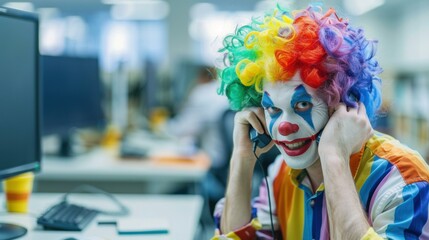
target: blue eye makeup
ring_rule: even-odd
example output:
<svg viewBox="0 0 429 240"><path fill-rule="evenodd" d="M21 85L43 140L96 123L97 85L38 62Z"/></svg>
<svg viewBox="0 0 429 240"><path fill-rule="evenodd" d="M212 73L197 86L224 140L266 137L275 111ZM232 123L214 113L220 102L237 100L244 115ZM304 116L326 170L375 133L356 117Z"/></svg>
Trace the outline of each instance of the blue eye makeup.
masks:
<svg viewBox="0 0 429 240"><path fill-rule="evenodd" d="M312 120L312 116L311 111L313 106L312 99L311 95L308 93L303 85L299 85L295 90L291 100L291 108L295 110L293 111L300 116L314 129L314 124Z"/></svg>
<svg viewBox="0 0 429 240"><path fill-rule="evenodd" d="M275 107L273 102L268 93L264 91L261 104L270 116L271 120L269 124L268 131L269 129L270 134L272 134L272 129L277 119L281 116L282 112L283 111L279 108Z"/></svg>
<svg viewBox="0 0 429 240"><path fill-rule="evenodd" d="M266 108L273 107L274 105L274 104L270 97L269 92L268 94L265 90L263 93L261 105L264 107L262 108Z"/></svg>
<svg viewBox="0 0 429 240"><path fill-rule="evenodd" d="M278 114L281 114L282 110L279 108L274 106L274 104L271 98L270 97L269 93L265 92L263 94L262 101L261 103L264 109L269 113L271 117L273 117Z"/></svg>

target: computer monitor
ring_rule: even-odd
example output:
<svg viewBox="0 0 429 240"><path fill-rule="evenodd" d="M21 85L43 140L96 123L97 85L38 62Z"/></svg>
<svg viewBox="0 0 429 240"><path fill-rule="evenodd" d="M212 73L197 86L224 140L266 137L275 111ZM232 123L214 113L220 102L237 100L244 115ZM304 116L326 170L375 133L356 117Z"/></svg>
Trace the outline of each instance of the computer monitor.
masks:
<svg viewBox="0 0 429 240"><path fill-rule="evenodd" d="M43 93L43 135L50 135L55 134L61 137L61 145L58 153L63 156L69 156L73 154L71 144L71 137L74 129L84 128L103 127L105 123L105 119L102 107L103 91L102 83L100 77L99 63L97 58L91 57L51 56L41 56L42 63Z"/></svg>
<svg viewBox="0 0 429 240"><path fill-rule="evenodd" d="M4 179L24 172L31 171L40 170L40 162L39 107L39 63L38 40L38 19L36 15L16 10L0 7L0 32L2 33L0 39L0 110L1 114L0 121L0 179ZM0 223L0 239L11 239L25 234L26 230L25 228L12 224Z"/></svg>

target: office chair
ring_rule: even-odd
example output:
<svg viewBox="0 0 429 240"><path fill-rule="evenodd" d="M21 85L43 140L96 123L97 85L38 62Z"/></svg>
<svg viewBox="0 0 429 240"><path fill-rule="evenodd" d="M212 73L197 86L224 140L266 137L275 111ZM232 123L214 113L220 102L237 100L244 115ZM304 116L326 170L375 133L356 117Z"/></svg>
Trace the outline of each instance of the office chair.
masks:
<svg viewBox="0 0 429 240"><path fill-rule="evenodd" d="M233 138L234 120L236 112L232 110L228 109L222 114L219 123L219 127L220 135L222 138L222 144L223 142L225 164L221 167L215 170L215 174L219 181L225 186L226 186L229 169L229 164L233 149Z"/></svg>

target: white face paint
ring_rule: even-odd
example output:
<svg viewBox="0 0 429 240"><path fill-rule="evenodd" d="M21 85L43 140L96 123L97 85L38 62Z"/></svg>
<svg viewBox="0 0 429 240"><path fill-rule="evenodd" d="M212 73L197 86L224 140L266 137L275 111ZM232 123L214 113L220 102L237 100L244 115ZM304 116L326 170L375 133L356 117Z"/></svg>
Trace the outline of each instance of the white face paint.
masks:
<svg viewBox="0 0 429 240"><path fill-rule="evenodd" d="M321 131L328 121L328 107L321 99L316 96L315 89L308 86L301 79L297 73L291 80L284 82L279 82L273 83L268 81L264 83L264 90L262 104L265 110L265 116L268 130L286 162L292 169L303 169L309 167L319 158L318 153L318 146L316 142L317 134Z"/></svg>

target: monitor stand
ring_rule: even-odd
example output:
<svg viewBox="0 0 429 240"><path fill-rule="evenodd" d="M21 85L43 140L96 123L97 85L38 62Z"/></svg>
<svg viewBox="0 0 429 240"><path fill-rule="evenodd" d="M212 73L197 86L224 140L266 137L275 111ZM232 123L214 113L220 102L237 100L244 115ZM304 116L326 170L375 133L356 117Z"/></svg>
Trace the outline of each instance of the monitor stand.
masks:
<svg viewBox="0 0 429 240"><path fill-rule="evenodd" d="M23 236L27 233L27 229L21 226L13 224L5 223L0 223L0 239L8 240L11 239L15 239L19 237Z"/></svg>

